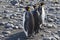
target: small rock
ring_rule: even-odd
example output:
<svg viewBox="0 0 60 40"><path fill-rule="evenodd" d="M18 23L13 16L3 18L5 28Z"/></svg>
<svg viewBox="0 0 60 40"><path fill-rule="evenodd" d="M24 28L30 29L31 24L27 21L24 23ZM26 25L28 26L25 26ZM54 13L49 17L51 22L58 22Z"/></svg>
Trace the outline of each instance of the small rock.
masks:
<svg viewBox="0 0 60 40"><path fill-rule="evenodd" d="M60 29L58 32L59 38L60 36Z"/></svg>
<svg viewBox="0 0 60 40"><path fill-rule="evenodd" d="M49 33L50 33L52 32L48 30L44 30L44 32Z"/></svg>
<svg viewBox="0 0 60 40"><path fill-rule="evenodd" d="M4 9L4 13L7 13L6 9L5 11Z"/></svg>
<svg viewBox="0 0 60 40"><path fill-rule="evenodd" d="M49 22L53 22L54 20L50 18L48 18L47 21Z"/></svg>
<svg viewBox="0 0 60 40"><path fill-rule="evenodd" d="M10 27L10 28L5 29L8 31L12 31L14 29Z"/></svg>
<svg viewBox="0 0 60 40"><path fill-rule="evenodd" d="M5 31L9 34L11 34L11 31Z"/></svg>
<svg viewBox="0 0 60 40"><path fill-rule="evenodd" d="M13 26L15 25L11 24L10 23L11 27L15 27Z"/></svg>
<svg viewBox="0 0 60 40"><path fill-rule="evenodd" d="M53 24L52 27L54 27L56 30L57 26Z"/></svg>
<svg viewBox="0 0 60 40"><path fill-rule="evenodd" d="M1 21L0 23L0 27L2 25L3 26L4 25Z"/></svg>
<svg viewBox="0 0 60 40"><path fill-rule="evenodd" d="M23 25L19 24L19 26L18 24L19 28L24 28Z"/></svg>
<svg viewBox="0 0 60 40"><path fill-rule="evenodd" d="M53 33L58 34L58 32L56 31Z"/></svg>
<svg viewBox="0 0 60 40"><path fill-rule="evenodd" d="M60 37L56 34L52 35L58 40L60 39Z"/></svg>
<svg viewBox="0 0 60 40"><path fill-rule="evenodd" d="M3 19L8 19L8 17L4 16Z"/></svg>
<svg viewBox="0 0 60 40"><path fill-rule="evenodd" d="M45 37L45 34L41 34L41 37Z"/></svg>
<svg viewBox="0 0 60 40"><path fill-rule="evenodd" d="M5 38L6 37L10 36L8 34L4 34Z"/></svg>
<svg viewBox="0 0 60 40"><path fill-rule="evenodd" d="M11 16L10 15L10 19L13 19L15 17Z"/></svg>
<svg viewBox="0 0 60 40"><path fill-rule="evenodd" d="M16 20L14 20L12 21L17 23L19 21Z"/></svg>
<svg viewBox="0 0 60 40"><path fill-rule="evenodd" d="M13 21L12 21L7 22L13 24Z"/></svg>
<svg viewBox="0 0 60 40"><path fill-rule="evenodd" d="M3 31L2 34L9 34L7 32Z"/></svg>
<svg viewBox="0 0 60 40"><path fill-rule="evenodd" d="M1 33L6 34L11 34L11 31L4 31Z"/></svg>
<svg viewBox="0 0 60 40"><path fill-rule="evenodd" d="M5 25L7 22L1 22Z"/></svg>
<svg viewBox="0 0 60 40"><path fill-rule="evenodd" d="M52 24L48 24L46 25L48 28L52 28Z"/></svg>
<svg viewBox="0 0 60 40"><path fill-rule="evenodd" d="M56 38L52 37L44 37L43 40L56 40Z"/></svg>
<svg viewBox="0 0 60 40"><path fill-rule="evenodd" d="M14 0L9 2L14 6L16 6L14 5L18 2Z"/></svg>
<svg viewBox="0 0 60 40"><path fill-rule="evenodd" d="M5 36L4 35L0 35L0 37L4 38Z"/></svg>
<svg viewBox="0 0 60 40"><path fill-rule="evenodd" d="M16 29L20 28L17 26L16 26L15 25Z"/></svg>
<svg viewBox="0 0 60 40"><path fill-rule="evenodd" d="M12 28L14 29L18 29L20 27L16 26L14 27Z"/></svg>
<svg viewBox="0 0 60 40"><path fill-rule="evenodd" d="M5 23L5 28L8 28L12 26L8 23Z"/></svg>
<svg viewBox="0 0 60 40"><path fill-rule="evenodd" d="M9 23L6 23L5 25L5 29L6 28L14 27L14 25Z"/></svg>
<svg viewBox="0 0 60 40"><path fill-rule="evenodd" d="M0 17L1 20L3 18L1 17Z"/></svg>
<svg viewBox="0 0 60 40"><path fill-rule="evenodd" d="M17 14L14 14L14 16L17 16Z"/></svg>

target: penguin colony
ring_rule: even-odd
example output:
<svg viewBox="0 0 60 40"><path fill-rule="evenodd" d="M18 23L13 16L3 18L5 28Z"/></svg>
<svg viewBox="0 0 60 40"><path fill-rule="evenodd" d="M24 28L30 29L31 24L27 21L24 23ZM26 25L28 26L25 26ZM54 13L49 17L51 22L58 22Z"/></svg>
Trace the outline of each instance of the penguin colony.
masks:
<svg viewBox="0 0 60 40"><path fill-rule="evenodd" d="M44 24L45 15L43 6L44 4L45 3L41 3L33 5L33 10L31 11L29 6L25 7L24 7L26 11L23 15L23 30L26 36L29 37L34 37L34 33L35 34L39 33L39 30L41 26L41 24Z"/></svg>

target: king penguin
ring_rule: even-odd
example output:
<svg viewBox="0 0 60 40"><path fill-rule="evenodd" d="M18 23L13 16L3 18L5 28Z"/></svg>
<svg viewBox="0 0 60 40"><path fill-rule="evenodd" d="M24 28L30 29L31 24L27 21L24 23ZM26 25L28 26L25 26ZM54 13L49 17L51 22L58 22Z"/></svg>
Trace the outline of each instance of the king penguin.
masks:
<svg viewBox="0 0 60 40"><path fill-rule="evenodd" d="M44 3L43 2L41 3L40 4L38 8L38 12L40 13L39 19L40 17L39 21L40 19L40 24L45 24L45 12L44 7Z"/></svg>
<svg viewBox="0 0 60 40"><path fill-rule="evenodd" d="M39 21L37 9L37 5L33 5L34 10L32 12L34 19L34 24L35 22L34 26L35 24L34 28L34 32L35 34L39 33Z"/></svg>
<svg viewBox="0 0 60 40"><path fill-rule="evenodd" d="M30 13L30 8L29 7L25 7L25 11L26 10L24 14L23 15L23 30L24 32L27 37L31 37L33 35L34 25L34 19L32 13Z"/></svg>

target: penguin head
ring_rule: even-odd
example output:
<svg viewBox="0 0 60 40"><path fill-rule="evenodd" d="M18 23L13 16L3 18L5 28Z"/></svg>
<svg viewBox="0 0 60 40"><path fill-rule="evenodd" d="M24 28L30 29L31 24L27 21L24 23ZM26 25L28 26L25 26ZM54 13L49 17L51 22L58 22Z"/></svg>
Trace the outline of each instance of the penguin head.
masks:
<svg viewBox="0 0 60 40"><path fill-rule="evenodd" d="M24 8L28 11L30 11L30 7L29 8L28 6Z"/></svg>
<svg viewBox="0 0 60 40"><path fill-rule="evenodd" d="M46 3L43 2L41 2L40 5L42 6Z"/></svg>
<svg viewBox="0 0 60 40"><path fill-rule="evenodd" d="M36 7L36 5L33 5L34 10Z"/></svg>
<svg viewBox="0 0 60 40"><path fill-rule="evenodd" d="M39 5L37 4L36 4L32 6L34 7L32 8L37 9Z"/></svg>

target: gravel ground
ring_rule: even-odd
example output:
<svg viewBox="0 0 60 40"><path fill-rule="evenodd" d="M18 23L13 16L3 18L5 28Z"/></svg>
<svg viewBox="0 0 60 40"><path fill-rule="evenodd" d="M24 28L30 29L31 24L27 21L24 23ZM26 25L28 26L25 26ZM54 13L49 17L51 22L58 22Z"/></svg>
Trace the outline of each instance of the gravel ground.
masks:
<svg viewBox="0 0 60 40"><path fill-rule="evenodd" d="M43 26L41 27L43 29L39 31L39 33L35 35L34 35L34 38L29 38L29 39L27 39L23 31L21 28L20 29L17 29L17 28L16 29L11 28L11 29L8 28L9 29L5 28L5 25L3 25L2 26L0 25L0 35L4 35L2 37L0 36L0 38L1 40L43 40L44 37L48 36L48 37L53 36L52 34L54 33L55 34L57 32L58 33L58 31L60 30L60 25L59 24L60 24L60 14L59 14L60 13L60 4L57 4L56 5L54 3L51 2L46 2L46 4L45 4L46 20L45 20L45 23L47 23L47 24L52 24L53 25L54 24L55 26L52 26L51 25L50 26L48 25L48 26ZM13 24L14 26L19 25L19 27L23 27L21 25L22 24L22 16L20 16L21 15L24 13L22 12L22 8L21 11L18 11L18 8L16 8L16 6L13 6L10 3L2 2L2 3L0 3L0 22L5 22L5 23L8 23L10 21L13 21L9 23ZM10 34L6 34L6 35L5 34L2 34L3 31L7 31L7 30L11 32ZM15 16L13 16L13 18L9 18L9 16L11 16L10 14L21 14L18 16L15 15ZM48 18L52 18L54 20L57 20L53 22L48 22ZM9 15L8 18L2 18L7 14ZM11 6L11 8L5 8L6 5L10 7ZM6 13L6 11L5 11L5 13L4 13L4 10L10 10ZM47 15L50 15L50 17L47 18ZM49 10L51 8L53 9L53 11ZM58 8L58 11L55 9ZM60 39L56 39L56 40L60 40ZM21 17L21 19L18 18ZM54 34L54 37L56 38ZM51 21L50 19L49 21ZM58 34L57 35L59 36ZM53 16L51 17L51 16ZM17 24L18 23L18 24ZM20 24L20 25L19 24ZM60 38L60 37L59 37Z"/></svg>

